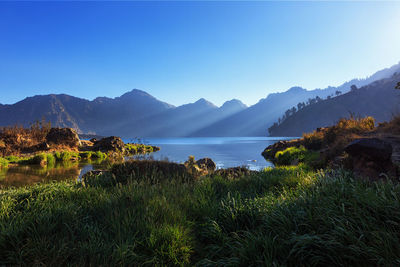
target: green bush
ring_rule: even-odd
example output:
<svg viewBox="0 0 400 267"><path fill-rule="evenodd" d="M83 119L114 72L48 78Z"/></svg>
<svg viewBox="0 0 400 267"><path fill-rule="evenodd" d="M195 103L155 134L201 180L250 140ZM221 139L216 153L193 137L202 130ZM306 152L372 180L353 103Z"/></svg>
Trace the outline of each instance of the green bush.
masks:
<svg viewBox="0 0 400 267"><path fill-rule="evenodd" d="M46 156L47 165L50 166L54 166L56 162L55 156L51 153L47 153Z"/></svg>
<svg viewBox="0 0 400 267"><path fill-rule="evenodd" d="M89 151L84 151L86 152L80 152L79 155L81 159L86 159L84 160L89 159L92 157L93 152Z"/></svg>
<svg viewBox="0 0 400 267"><path fill-rule="evenodd" d="M282 151L278 151L275 155L275 160L277 165L291 165L292 163L293 162L297 160L297 162L303 162L307 150L302 146L298 147L290 147Z"/></svg>
<svg viewBox="0 0 400 267"><path fill-rule="evenodd" d="M11 155L12 156L8 156L4 158L10 162L8 163L17 163L23 158L21 158L17 156Z"/></svg>
<svg viewBox="0 0 400 267"><path fill-rule="evenodd" d="M290 147L282 151L278 151L275 155L275 164L279 166L280 165L290 165L296 163L303 163L310 167L315 168L320 168L324 167L324 165L319 153L319 152L307 150L305 147L302 146L298 147Z"/></svg>
<svg viewBox="0 0 400 267"><path fill-rule="evenodd" d="M35 165L39 165L43 166L47 165L47 154L45 153L41 153L39 154L38 154L29 159L27 163L30 164Z"/></svg>
<svg viewBox="0 0 400 267"><path fill-rule="evenodd" d="M100 151L95 151L97 152L93 152L91 155L92 158L94 159L103 160L107 158L107 154L104 153Z"/></svg>
<svg viewBox="0 0 400 267"><path fill-rule="evenodd" d="M126 145L125 143L125 148L128 152L128 153L133 155L138 153L138 148L136 144L128 143Z"/></svg>
<svg viewBox="0 0 400 267"><path fill-rule="evenodd" d="M0 168L3 168L8 167L9 161L7 159L0 157Z"/></svg>
<svg viewBox="0 0 400 267"><path fill-rule="evenodd" d="M62 151L60 152L58 151L54 153L55 158L57 162L64 162L72 160L79 160L79 154L78 152L68 151Z"/></svg>

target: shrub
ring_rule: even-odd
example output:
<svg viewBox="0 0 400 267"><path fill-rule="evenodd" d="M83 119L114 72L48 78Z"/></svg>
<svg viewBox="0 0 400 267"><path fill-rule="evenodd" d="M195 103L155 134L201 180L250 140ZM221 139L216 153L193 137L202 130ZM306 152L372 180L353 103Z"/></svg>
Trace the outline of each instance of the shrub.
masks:
<svg viewBox="0 0 400 267"><path fill-rule="evenodd" d="M78 160L79 158L79 153L77 152L68 151L64 151L60 152L58 151L54 153L54 155L56 159L56 161L60 162L64 162L72 160Z"/></svg>
<svg viewBox="0 0 400 267"><path fill-rule="evenodd" d="M29 164L38 165L44 166L47 165L47 154L43 153L39 153L41 154L38 154L29 159L27 163Z"/></svg>
<svg viewBox="0 0 400 267"><path fill-rule="evenodd" d="M304 159L305 155L307 151L303 146L298 147L290 147L282 151L278 151L275 155L276 164L279 165L290 165L296 160L301 163Z"/></svg>
<svg viewBox="0 0 400 267"><path fill-rule="evenodd" d="M128 143L126 145L125 143L125 148L128 152L129 154L133 154L133 155L138 153L138 148L136 144Z"/></svg>
<svg viewBox="0 0 400 267"><path fill-rule="evenodd" d="M4 158L9 161L11 163L17 163L23 158L21 158L17 156L11 155L12 156L8 156Z"/></svg>
<svg viewBox="0 0 400 267"><path fill-rule="evenodd" d="M163 181L174 180L185 182L191 181L195 178L189 173L184 165L166 161L142 160L131 160L126 162L118 164L114 164L111 169L112 174L115 176L116 182L125 184L130 181L145 182L151 184L157 184Z"/></svg>
<svg viewBox="0 0 400 267"><path fill-rule="evenodd" d="M89 151L84 151L86 152L80 152L79 155L81 159L90 159L92 156L93 152Z"/></svg>
<svg viewBox="0 0 400 267"><path fill-rule="evenodd" d="M97 152L92 152L91 157L95 159L102 160L106 159L107 158L107 154L104 153L100 151L95 151Z"/></svg>
<svg viewBox="0 0 400 267"><path fill-rule="evenodd" d="M0 157L0 168L8 167L9 161L7 159Z"/></svg>
<svg viewBox="0 0 400 267"><path fill-rule="evenodd" d="M299 147L290 147L282 151L278 151L275 156L275 161L276 165L290 165L294 163L303 163L307 166L311 167L315 169L319 168L323 168L324 163L320 156L319 152L307 150L303 145Z"/></svg>
<svg viewBox="0 0 400 267"><path fill-rule="evenodd" d="M53 154L49 153L46 154L47 165L50 166L54 166L56 161L55 156Z"/></svg>

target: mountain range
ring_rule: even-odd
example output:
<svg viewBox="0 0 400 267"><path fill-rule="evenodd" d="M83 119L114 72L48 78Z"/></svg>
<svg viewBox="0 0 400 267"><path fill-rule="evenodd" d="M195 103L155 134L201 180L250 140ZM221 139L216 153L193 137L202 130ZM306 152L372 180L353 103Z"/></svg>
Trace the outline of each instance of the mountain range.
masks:
<svg viewBox="0 0 400 267"><path fill-rule="evenodd" d="M116 98L98 97L92 101L63 94L38 95L30 97L11 105L0 105L0 126L20 124L26 126L36 121L44 119L51 122L54 126L75 128L78 132L102 135L118 135L126 138L139 137L173 137L196 136L264 136L268 135L267 129L288 109L299 103L318 96L322 98L335 95L336 90L347 94L352 84L361 87L386 78L392 77L396 72L400 72L400 63L389 68L379 71L365 79L354 79L337 87L330 87L323 89L307 90L300 87L293 87L284 92L271 94L254 105L248 107L239 100L235 99L225 102L220 108L205 99L201 99L195 102L177 107L161 101L143 91L135 89Z"/></svg>
<svg viewBox="0 0 400 267"><path fill-rule="evenodd" d="M389 121L395 115L400 114L400 91L394 88L400 80L400 71L389 78L382 79L342 95L329 99L323 100L317 103L305 107L288 117L276 127L271 128L270 136L300 136L306 132L310 132L319 127L333 126L339 119L351 116L358 117L373 116L377 122Z"/></svg>

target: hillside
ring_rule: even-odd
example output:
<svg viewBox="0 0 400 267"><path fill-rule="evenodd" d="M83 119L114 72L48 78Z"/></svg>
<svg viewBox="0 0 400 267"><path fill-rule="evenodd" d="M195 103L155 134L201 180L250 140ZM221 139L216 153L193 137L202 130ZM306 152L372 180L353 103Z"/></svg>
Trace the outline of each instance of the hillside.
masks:
<svg viewBox="0 0 400 267"><path fill-rule="evenodd" d="M138 137L173 137L196 136L264 136L268 134L267 129L289 108L295 106L300 102L304 102L317 97L324 98L331 97L339 93L347 93L350 89L351 85L362 86L379 79L390 77L395 72L400 72L400 63L389 68L379 71L365 79L354 79L337 87L328 87L324 89L307 90L300 87L293 87L284 92L270 94L254 105L248 107L239 100L235 99L225 102L220 108L204 99L177 107L161 101L143 91L135 89L115 98L99 97L91 101L63 94L41 95L30 97L11 105L0 105L0 126L19 124L27 126L36 121L44 119L51 122L53 126L66 127L71 127L82 133L105 135L119 135L127 138Z"/></svg>
<svg viewBox="0 0 400 267"><path fill-rule="evenodd" d="M300 136L305 132L310 132L316 128L330 126L334 124L342 117L348 117L351 115L364 117L365 116L371 116L375 118L377 122L381 122L390 120L394 114L400 113L400 92L394 89L398 81L400 81L400 73L394 75L390 78L378 80L368 85L334 98L328 99L306 107L285 119L281 124L273 129L270 133L271 136Z"/></svg>
<svg viewBox="0 0 400 267"><path fill-rule="evenodd" d="M377 80L390 77L395 73L400 71L400 63L389 68L379 71L364 79L354 79L336 87L331 86L324 89L307 90L300 87L293 87L284 92L269 94L266 98L262 99L256 104L246 109L198 131L192 133L191 136L264 136L268 134L268 128L288 109L296 105L300 102L305 102L309 99L317 97L326 98L329 96L334 96L336 92L345 93L349 91L352 85L359 87L367 85Z"/></svg>
<svg viewBox="0 0 400 267"><path fill-rule="evenodd" d="M107 131L130 121L151 116L169 109L174 108L174 106L160 101L143 91L135 89L117 98L97 98L92 101L63 94L55 95L40 95L27 98L12 105L4 105L0 106L0 125L5 126L7 125L20 124L27 126L35 121L45 119L50 122L55 126L76 128L79 132L90 133L102 133L102 131Z"/></svg>

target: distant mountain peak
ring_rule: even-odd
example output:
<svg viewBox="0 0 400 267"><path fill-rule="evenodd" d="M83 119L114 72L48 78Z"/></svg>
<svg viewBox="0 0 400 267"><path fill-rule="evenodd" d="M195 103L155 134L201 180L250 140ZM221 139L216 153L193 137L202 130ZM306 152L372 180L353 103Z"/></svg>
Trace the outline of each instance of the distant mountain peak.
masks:
<svg viewBox="0 0 400 267"><path fill-rule="evenodd" d="M220 107L223 108L229 108L234 107L243 108L243 109L248 107L246 106L248 105L246 105L241 101L237 99L234 99L227 101Z"/></svg>
<svg viewBox="0 0 400 267"><path fill-rule="evenodd" d="M199 105L204 105L209 106L214 108L215 107L216 109L216 106L212 103L204 98L201 98L194 103L194 104Z"/></svg>
<svg viewBox="0 0 400 267"><path fill-rule="evenodd" d="M154 98L153 96L146 92L142 90L136 89L132 89L132 90L126 93L125 93L119 97L121 98L129 96L129 97L136 96L142 96Z"/></svg>
<svg viewBox="0 0 400 267"><path fill-rule="evenodd" d="M305 91L307 90L303 88L298 86L294 86L296 87L292 87L286 92L291 92L293 93Z"/></svg>

